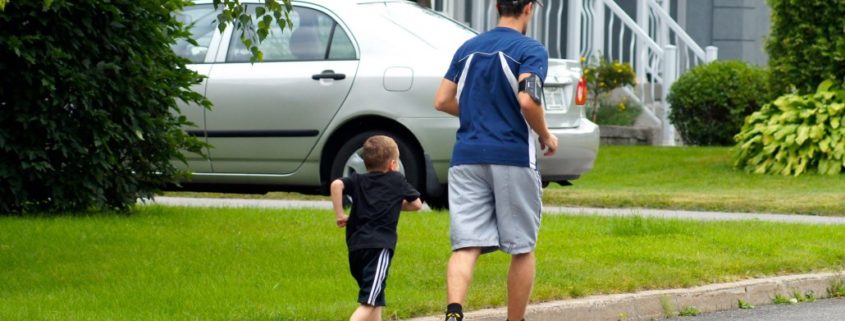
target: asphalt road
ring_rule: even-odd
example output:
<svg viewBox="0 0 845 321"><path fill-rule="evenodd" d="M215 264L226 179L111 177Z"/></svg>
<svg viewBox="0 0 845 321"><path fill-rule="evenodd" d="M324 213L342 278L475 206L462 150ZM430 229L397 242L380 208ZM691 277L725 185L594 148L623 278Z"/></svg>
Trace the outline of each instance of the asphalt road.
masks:
<svg viewBox="0 0 845 321"><path fill-rule="evenodd" d="M845 299L830 299L826 300L821 300L811 303L806 303L783 305L775 305L759 306L754 309L725 311L701 315L697 317L690 317L676 318L676 320L701 321L841 321L845 320Z"/></svg>

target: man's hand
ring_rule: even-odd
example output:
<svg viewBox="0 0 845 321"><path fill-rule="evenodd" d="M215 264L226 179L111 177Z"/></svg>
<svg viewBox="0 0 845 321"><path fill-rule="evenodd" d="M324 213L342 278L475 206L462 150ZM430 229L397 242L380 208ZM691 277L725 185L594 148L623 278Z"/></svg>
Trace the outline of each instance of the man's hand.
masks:
<svg viewBox="0 0 845 321"><path fill-rule="evenodd" d="M344 214L336 214L336 224L338 228L342 228L346 227L348 220L348 216Z"/></svg>
<svg viewBox="0 0 845 321"><path fill-rule="evenodd" d="M549 156L553 155L556 151L558 147L558 140L556 136L549 134L544 137L540 137L540 145L542 150L545 150L544 155Z"/></svg>

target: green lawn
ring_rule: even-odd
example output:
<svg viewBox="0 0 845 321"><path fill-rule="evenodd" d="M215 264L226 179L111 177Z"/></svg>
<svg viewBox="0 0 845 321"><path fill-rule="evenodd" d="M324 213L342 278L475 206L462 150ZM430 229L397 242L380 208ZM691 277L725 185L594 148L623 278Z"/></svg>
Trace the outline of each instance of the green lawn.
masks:
<svg viewBox="0 0 845 321"><path fill-rule="evenodd" d="M647 146L601 146L598 159L593 170L573 182L575 186L563 187L555 185L547 189L544 198L546 204L573 206L604 207L633 207L723 211L790 213L826 215L845 215L845 176L822 176L813 174L796 177L791 177L749 174L732 168L732 152L729 148L717 147L676 147L672 148Z"/></svg>
<svg viewBox="0 0 845 321"><path fill-rule="evenodd" d="M731 148L721 147L671 147L637 146L601 146L594 169L573 182L574 186L562 187L554 183L544 192L544 204L552 206L577 206L614 208L625 207L715 211L783 213L788 214L845 215L845 176L822 176L811 174L795 177L756 175L733 169ZM260 198L328 200L328 197L286 193L271 193L264 195L168 192L166 196Z"/></svg>
<svg viewBox="0 0 845 321"><path fill-rule="evenodd" d="M347 270L343 231L336 228L330 210L191 209L152 206L138 208L133 215L109 215L45 217L0 217L0 320L227 320L346 320L355 307L356 287ZM788 225L759 222L706 223L634 218L613 218L544 216L538 251L538 272L533 301L540 301L648 289L681 287L764 276L813 271L839 271L845 264L845 227ZM401 221L399 245L387 287L388 314L403 317L438 313L443 309L445 265L449 254L448 217L444 212L406 214ZM467 307L473 309L503 305L507 256L499 253L481 257Z"/></svg>

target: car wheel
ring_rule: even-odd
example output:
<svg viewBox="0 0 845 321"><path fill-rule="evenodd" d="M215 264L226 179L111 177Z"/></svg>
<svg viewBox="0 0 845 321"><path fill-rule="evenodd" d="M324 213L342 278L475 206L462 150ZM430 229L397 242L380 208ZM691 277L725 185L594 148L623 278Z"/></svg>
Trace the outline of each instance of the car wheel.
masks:
<svg viewBox="0 0 845 321"><path fill-rule="evenodd" d="M449 210L448 193L448 187L444 187L444 191L440 194L442 195L436 197L428 196L425 199L426 204L433 210Z"/></svg>
<svg viewBox="0 0 845 321"><path fill-rule="evenodd" d="M368 131L354 136L345 142L340 148L333 159L330 174L331 179L330 182L337 178L349 176L353 173L366 173L367 171L362 157L363 145L368 138L377 135L384 135L393 138L397 143L400 153L400 159L399 170L405 177L407 181L419 191L424 191L420 177L422 172L419 160L419 153L401 137L384 131ZM348 206L352 202L345 198L344 205Z"/></svg>

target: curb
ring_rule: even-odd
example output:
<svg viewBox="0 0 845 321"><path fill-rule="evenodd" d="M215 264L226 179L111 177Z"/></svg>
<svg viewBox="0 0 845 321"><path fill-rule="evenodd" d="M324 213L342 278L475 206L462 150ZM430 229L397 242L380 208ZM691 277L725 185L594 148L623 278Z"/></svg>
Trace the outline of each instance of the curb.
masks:
<svg viewBox="0 0 845 321"><path fill-rule="evenodd" d="M597 321L617 321L658 320L666 318L665 305L675 317L679 310L692 306L704 313L738 309L738 299L754 305L765 305L772 304L772 299L778 294L791 297L795 290L803 294L811 292L818 298L827 298L827 290L834 280L842 280L845 276L845 272L835 272L784 276L708 285L691 288L646 291L627 294L601 295L568 300L539 303L529 305L525 320L538 321L582 321L586 320ZM496 308L468 312L465 316L466 321L501 321L506 319L506 308ZM408 321L442 321L442 315L409 319Z"/></svg>

